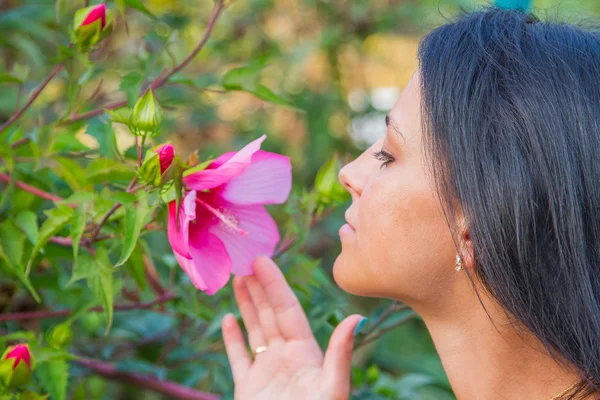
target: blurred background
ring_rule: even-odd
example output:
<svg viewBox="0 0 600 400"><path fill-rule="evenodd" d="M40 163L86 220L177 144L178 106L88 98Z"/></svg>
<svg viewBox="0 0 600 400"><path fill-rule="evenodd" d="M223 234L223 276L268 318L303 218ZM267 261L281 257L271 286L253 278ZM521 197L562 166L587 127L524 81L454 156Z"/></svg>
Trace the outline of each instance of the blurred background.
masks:
<svg viewBox="0 0 600 400"><path fill-rule="evenodd" d="M265 148L291 156L296 194L312 186L318 169L335 153L348 162L384 133L384 117L417 67L416 52L420 37L459 11L489 4L485 1L465 0L232 0L216 25L209 42L187 68L156 93L165 110L166 127L160 140L171 141L183 158L198 148L201 158L238 147L266 132ZM232 398L232 383L220 338L218 323L222 314L235 308L229 287L211 299L190 289L170 313L142 311L116 317L111 338L102 338L103 328L92 316L81 319L81 330L95 339L94 344L79 342L80 351L118 363L120 370L141 372ZM125 16L117 16L115 32L91 55L94 65L79 76L77 99L90 99L75 105L77 112L86 112L95 106L135 96L141 86L162 67L168 67L187 56L203 34L214 3L204 0L129 0ZM73 10L88 5L85 1L59 0L0 0L0 122L11 116L18 97L34 88L49 72L61 46L68 43L67 29ZM414 317L357 352L353 378L356 399L455 399L422 321ZM382 300L350 298L335 287L329 271L339 251L338 229L342 225L344 206L314 226L300 255L281 259L281 264L304 305L321 343L325 344L334 324L352 311L376 316L390 304ZM64 147L132 154L134 139L125 126L115 125L108 140L109 120L102 115L69 127L70 132L54 131ZM69 398L157 398L161 396L73 369L70 379ZM532 9L542 19L557 19L584 24L600 18L600 0L533 0ZM74 87L60 77L52 81L37 101L38 119L50 118L63 107L55 98L73 95ZM164 280L178 282L180 272L163 237L151 238L150 242L157 270ZM248 90L223 90L222 79L229 70L243 67ZM27 84L21 89L5 76L16 76Z"/></svg>

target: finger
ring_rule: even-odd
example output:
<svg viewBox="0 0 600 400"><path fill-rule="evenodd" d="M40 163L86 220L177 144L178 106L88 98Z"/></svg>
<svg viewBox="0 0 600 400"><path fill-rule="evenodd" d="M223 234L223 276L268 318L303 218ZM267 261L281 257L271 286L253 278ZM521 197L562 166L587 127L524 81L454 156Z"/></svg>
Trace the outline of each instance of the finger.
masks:
<svg viewBox="0 0 600 400"><path fill-rule="evenodd" d="M264 337L269 345L274 341L283 340L276 322L274 311L270 304L262 287L254 276L246 276L244 279L253 302L258 314L258 316Z"/></svg>
<svg viewBox="0 0 600 400"><path fill-rule="evenodd" d="M265 256L258 256L253 265L254 275L262 287L274 312L276 321L283 337L287 340L315 339L305 313L295 294L289 286L283 274L277 265L269 258Z"/></svg>
<svg viewBox="0 0 600 400"><path fill-rule="evenodd" d="M325 383L326 387L330 388L331 392L335 395L334 398L349 398L350 392L350 379L352 354L354 338L354 329L363 318L361 315L356 314L348 317L341 322L336 328L331 336L324 360L322 372L322 378Z"/></svg>
<svg viewBox="0 0 600 400"><path fill-rule="evenodd" d="M240 277L235 277L233 280L233 284L234 292L246 330L248 333L248 339L250 347L254 350L258 347L266 345L267 343L263 334L257 311L248 291L244 278Z"/></svg>
<svg viewBox="0 0 600 400"><path fill-rule="evenodd" d="M250 356L246 348L242 332L235 317L231 314L227 314L222 321L222 326L223 338L234 381L236 384L242 381L245 375L249 369L252 363Z"/></svg>

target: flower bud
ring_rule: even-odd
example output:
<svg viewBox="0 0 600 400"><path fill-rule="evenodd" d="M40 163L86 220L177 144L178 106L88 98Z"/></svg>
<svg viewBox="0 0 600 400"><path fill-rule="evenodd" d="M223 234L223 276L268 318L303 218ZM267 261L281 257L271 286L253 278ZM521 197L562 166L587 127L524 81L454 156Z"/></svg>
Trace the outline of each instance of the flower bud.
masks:
<svg viewBox="0 0 600 400"><path fill-rule="evenodd" d="M72 331L69 323L62 323L57 325L49 332L47 340L50 345L56 348L61 348L67 345L71 342L72 338Z"/></svg>
<svg viewBox="0 0 600 400"><path fill-rule="evenodd" d="M90 51L98 42L108 36L112 30L112 14L106 9L106 5L102 3L97 5L84 8L77 11L74 18L74 26L72 34L72 40L79 50L85 52Z"/></svg>
<svg viewBox="0 0 600 400"><path fill-rule="evenodd" d="M33 356L27 344L19 344L14 346L9 346L5 351L0 362L0 379L5 386L9 388L14 388L25 385L30 379L34 361Z"/></svg>
<svg viewBox="0 0 600 400"><path fill-rule="evenodd" d="M171 165L174 159L174 147L170 144L164 144L150 150L146 154L145 159L138 171L138 176L141 181L158 187L161 183L163 175Z"/></svg>
<svg viewBox="0 0 600 400"><path fill-rule="evenodd" d="M174 147L170 144L164 144L155 149L156 153L158 153L160 162L160 173L163 174L168 168L172 164L174 157Z"/></svg>
<svg viewBox="0 0 600 400"><path fill-rule="evenodd" d="M163 121L163 113L162 108L156 99L152 91L153 90L148 90L136 103L130 117L129 128L134 135L143 136L149 135L149 136L153 137L159 134Z"/></svg>
<svg viewBox="0 0 600 400"><path fill-rule="evenodd" d="M315 181L315 187L318 197L318 202L324 206L329 206L343 203L348 199L349 194L342 186L338 179L338 174L341 167L341 163L337 156L334 156L326 163L321 167L317 174Z"/></svg>

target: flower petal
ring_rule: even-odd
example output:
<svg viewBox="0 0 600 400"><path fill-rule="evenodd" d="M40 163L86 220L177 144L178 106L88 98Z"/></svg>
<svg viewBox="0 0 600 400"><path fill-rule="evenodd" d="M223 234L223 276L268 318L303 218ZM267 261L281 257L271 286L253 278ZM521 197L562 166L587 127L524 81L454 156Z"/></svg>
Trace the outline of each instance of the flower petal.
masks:
<svg viewBox="0 0 600 400"><path fill-rule="evenodd" d="M206 291L207 294L211 295L215 293L224 286L229 280L232 262L224 244L219 238L208 231L204 226L193 224L190 227L190 250L193 258L193 262L188 260L186 267L182 266L194 284L198 289Z"/></svg>
<svg viewBox="0 0 600 400"><path fill-rule="evenodd" d="M169 243L174 251L175 252L186 258L191 259L192 257L189 251L189 223L196 218L196 206L195 202L196 196L196 191L190 191L184 198L183 203L180 209L178 227L176 221L176 217L177 213L175 201L170 202L168 206L168 228L167 230Z"/></svg>
<svg viewBox="0 0 600 400"><path fill-rule="evenodd" d="M280 238L279 232L276 223L262 205L241 206L231 203L222 202L219 206L224 208L236 218L239 224L238 227L249 235L245 236L221 224L215 224L210 227L210 232L219 237L224 244L231 259L231 273L242 276L252 274L252 264L257 255L263 255L271 256Z"/></svg>
<svg viewBox="0 0 600 400"><path fill-rule="evenodd" d="M216 168L208 168L201 171L195 172L183 177L183 183L190 189L200 191L217 187L228 182L236 176L240 174L250 165L252 157L260 148L261 143L266 139L266 134L251 142L224 162Z"/></svg>
<svg viewBox="0 0 600 400"><path fill-rule="evenodd" d="M279 204L284 203L287 199L291 190L292 184L291 166L289 157L270 152L259 150L252 157L251 164L239 175L235 177L223 187L221 195L225 200L240 205L263 204Z"/></svg>

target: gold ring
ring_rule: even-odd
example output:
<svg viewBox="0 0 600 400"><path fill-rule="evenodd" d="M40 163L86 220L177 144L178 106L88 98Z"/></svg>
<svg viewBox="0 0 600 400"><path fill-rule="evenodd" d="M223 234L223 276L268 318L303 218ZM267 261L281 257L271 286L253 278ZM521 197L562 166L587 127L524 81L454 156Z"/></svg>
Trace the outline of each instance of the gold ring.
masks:
<svg viewBox="0 0 600 400"><path fill-rule="evenodd" d="M254 350L254 354L255 356L261 353L266 351L267 350L267 346L259 346Z"/></svg>

